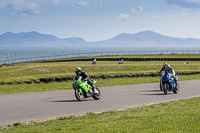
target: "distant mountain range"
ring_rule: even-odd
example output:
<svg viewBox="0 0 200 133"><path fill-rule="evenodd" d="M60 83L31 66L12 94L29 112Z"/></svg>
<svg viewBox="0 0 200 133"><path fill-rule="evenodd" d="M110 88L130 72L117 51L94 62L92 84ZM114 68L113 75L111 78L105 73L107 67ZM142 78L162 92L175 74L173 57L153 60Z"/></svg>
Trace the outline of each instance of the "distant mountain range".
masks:
<svg viewBox="0 0 200 133"><path fill-rule="evenodd" d="M179 46L177 47L184 46L189 46L187 47L194 46L200 46L200 39L186 38L180 38L170 37L159 34L152 31L142 31L144 32L139 32L135 34L133 34L123 33L118 35L113 38L103 41L95 42L95 44L99 44L116 45L127 45L132 46L132 45L140 47L141 46L160 46Z"/></svg>
<svg viewBox="0 0 200 133"><path fill-rule="evenodd" d="M79 44L83 44L87 43L86 41L80 38L75 37L63 39L57 38L56 36L45 34L41 34L35 31L30 32L24 33L25 32L19 33L14 33L8 32L1 35L0 36L0 45L66 45Z"/></svg>
<svg viewBox="0 0 200 133"><path fill-rule="evenodd" d="M86 42L84 39L75 37L63 39L57 38L56 36L45 34L41 34L35 31L31 31L33 32L21 33L14 33L8 32L1 35L0 36L0 45L16 45L14 46L22 45L20 46L27 45L43 45L48 46L65 45L69 46L78 45L89 45L116 46L132 46L140 47L145 46L149 47L153 46L157 47L158 46L162 47L163 46L178 46L176 47L185 46L189 47L192 46L200 46L200 39L186 38L180 38L170 37L159 34L152 31L145 31L134 34L123 33L116 36L110 39L102 41L94 42Z"/></svg>

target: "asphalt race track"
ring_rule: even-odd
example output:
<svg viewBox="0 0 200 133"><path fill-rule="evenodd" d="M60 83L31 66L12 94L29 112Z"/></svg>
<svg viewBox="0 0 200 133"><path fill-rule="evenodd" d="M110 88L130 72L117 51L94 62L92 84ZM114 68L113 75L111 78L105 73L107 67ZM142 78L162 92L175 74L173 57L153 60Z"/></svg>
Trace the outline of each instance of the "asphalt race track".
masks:
<svg viewBox="0 0 200 133"><path fill-rule="evenodd" d="M200 96L200 88L199 86L200 80L192 80L188 81L179 81L180 90L179 90L178 94L174 94L171 91L167 96L161 91L159 89L159 83L144 84L136 85L117 86L107 87L101 87L100 89L102 94L100 100L93 100L93 98L89 98L82 102L77 101L74 95L74 90L65 90L42 92L23 93L15 94L10 94L0 95L0 125L12 124L19 121L22 122L36 121L43 120L65 116L84 114L88 112L100 112L104 111L124 108L129 107L134 107L143 105L147 105L153 103L157 103L189 98L196 97Z"/></svg>

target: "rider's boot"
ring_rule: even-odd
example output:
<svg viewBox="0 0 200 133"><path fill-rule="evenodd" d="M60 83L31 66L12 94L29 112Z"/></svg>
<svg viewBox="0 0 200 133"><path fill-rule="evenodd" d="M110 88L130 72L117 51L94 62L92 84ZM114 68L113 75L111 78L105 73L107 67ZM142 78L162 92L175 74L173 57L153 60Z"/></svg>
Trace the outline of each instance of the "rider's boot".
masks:
<svg viewBox="0 0 200 133"><path fill-rule="evenodd" d="M88 91L86 94L87 97L90 97L91 95L92 94Z"/></svg>

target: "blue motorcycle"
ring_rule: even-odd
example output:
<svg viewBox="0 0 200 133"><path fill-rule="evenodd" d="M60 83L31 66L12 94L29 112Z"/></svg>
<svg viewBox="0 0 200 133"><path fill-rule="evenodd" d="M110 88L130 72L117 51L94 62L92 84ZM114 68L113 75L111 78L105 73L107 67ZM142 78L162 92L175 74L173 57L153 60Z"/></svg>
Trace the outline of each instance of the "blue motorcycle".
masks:
<svg viewBox="0 0 200 133"><path fill-rule="evenodd" d="M173 91L173 93L178 93L179 89L179 86L177 82L176 84L174 78L171 78L170 74L166 72L162 77L161 79L164 93L165 94L167 95L170 91ZM174 77L177 79L175 80L178 80L178 76Z"/></svg>

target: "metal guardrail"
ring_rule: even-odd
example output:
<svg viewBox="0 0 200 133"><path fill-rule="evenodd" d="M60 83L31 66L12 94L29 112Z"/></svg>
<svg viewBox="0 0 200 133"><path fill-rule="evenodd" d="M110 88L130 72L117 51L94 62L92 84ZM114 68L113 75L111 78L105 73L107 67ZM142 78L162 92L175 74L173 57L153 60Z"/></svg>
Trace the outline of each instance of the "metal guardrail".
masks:
<svg viewBox="0 0 200 133"><path fill-rule="evenodd" d="M90 56L88 57L97 56L114 55L151 55L168 54L200 54L200 50L152 50L150 51L110 51L98 52L80 53L70 54L60 55L48 56L32 57L22 58L10 59L2 61L0 61L0 65L5 64L9 64L18 63L34 61L48 60L63 59L75 57L81 57Z"/></svg>

